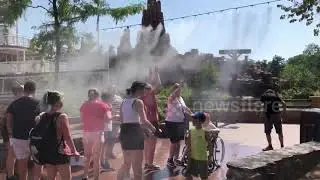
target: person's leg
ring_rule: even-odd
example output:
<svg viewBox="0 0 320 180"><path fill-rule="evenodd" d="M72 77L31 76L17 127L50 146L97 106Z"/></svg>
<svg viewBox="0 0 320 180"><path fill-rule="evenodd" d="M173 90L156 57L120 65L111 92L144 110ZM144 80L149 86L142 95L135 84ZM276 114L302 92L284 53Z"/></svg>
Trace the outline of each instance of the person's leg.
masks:
<svg viewBox="0 0 320 180"><path fill-rule="evenodd" d="M104 143L102 146L101 155L101 162L103 163L100 163L104 166L107 165L108 163L108 136L107 138L108 134L109 133L105 132L104 135L105 142ZM102 167L104 168L106 167Z"/></svg>
<svg viewBox="0 0 320 180"><path fill-rule="evenodd" d="M133 153L132 164L133 165L132 168L133 168L134 180L142 180L142 170L143 154L143 150L135 150L131 153Z"/></svg>
<svg viewBox="0 0 320 180"><path fill-rule="evenodd" d="M56 180L57 170L56 166L52 165L46 165L47 179L50 180Z"/></svg>
<svg viewBox="0 0 320 180"><path fill-rule="evenodd" d="M280 143L281 148L284 147L283 131L282 124L281 115L279 114L275 114L273 118L275 119L273 119L276 132L278 135Z"/></svg>
<svg viewBox="0 0 320 180"><path fill-rule="evenodd" d="M168 132L168 135L170 140L169 157L167 163L168 166L173 167L175 166L173 159L175 158L178 146L177 148L177 144L178 141L177 136L177 132L178 130L176 124L172 122L166 122L166 128Z"/></svg>
<svg viewBox="0 0 320 180"><path fill-rule="evenodd" d="M102 147L104 141L102 135L103 137L103 133L101 132L97 132L96 135L95 141L93 147L93 156L92 154L93 162L93 168L94 180L99 180L100 172L101 153Z"/></svg>
<svg viewBox="0 0 320 180"><path fill-rule="evenodd" d="M86 178L88 178L88 174L90 166L91 159L93 151L93 143L90 137L90 134L88 133L84 133L83 141L85 161L84 166L84 173L83 177Z"/></svg>
<svg viewBox="0 0 320 180"><path fill-rule="evenodd" d="M7 177L10 178L14 177L14 173L15 163L16 159L14 154L13 147L8 144L8 152L6 160L6 167Z"/></svg>
<svg viewBox="0 0 320 180"><path fill-rule="evenodd" d="M58 165L56 166L61 178L61 180L71 180L72 178L71 172L71 168L70 164L66 164L62 165Z"/></svg>
<svg viewBox="0 0 320 180"><path fill-rule="evenodd" d="M174 154L174 159L177 160L179 159L180 149L180 141L179 141L175 143L176 145L174 146L176 146Z"/></svg>
<svg viewBox="0 0 320 180"><path fill-rule="evenodd" d="M33 180L40 180L42 175L43 166L41 165L35 164L34 162L33 173Z"/></svg>
<svg viewBox="0 0 320 180"><path fill-rule="evenodd" d="M132 163L133 153L130 151L123 150L123 163L121 167L118 171L117 178L117 180L122 180L127 177L129 177L130 173L130 171Z"/></svg>
<svg viewBox="0 0 320 180"><path fill-rule="evenodd" d="M149 162L146 163L149 163L150 165L154 165L154 160L156 147L157 139L156 137L151 137L149 143L149 147L150 145L149 150Z"/></svg>
<svg viewBox="0 0 320 180"><path fill-rule="evenodd" d="M104 135L104 140L105 140L103 145L102 152L101 160L103 163L102 162L102 167L106 169L113 169L110 166L109 162L110 154L112 154L111 149L111 145L109 144L113 141L112 138L112 133L111 131L109 132L105 132Z"/></svg>
<svg viewBox="0 0 320 180"><path fill-rule="evenodd" d="M15 156L17 158L17 162L19 178L21 180L27 180L28 178L28 162L30 154L29 145L29 141L25 140L15 139L11 139L12 141L12 145Z"/></svg>
<svg viewBox="0 0 320 180"><path fill-rule="evenodd" d="M273 148L272 144L271 133L273 126L273 121L272 123L271 118L266 115L265 116L264 125L266 137L268 144L268 146L262 150L265 151L272 150Z"/></svg>
<svg viewBox="0 0 320 180"><path fill-rule="evenodd" d="M27 179L28 175L28 159L19 159L17 160L18 168L19 180L27 180L28 178Z"/></svg>
<svg viewBox="0 0 320 180"><path fill-rule="evenodd" d="M146 138L144 141L144 157L145 163L145 167L146 169L148 164L149 165L150 164L149 153L149 146L150 148L149 143L149 139L151 138Z"/></svg>
<svg viewBox="0 0 320 180"><path fill-rule="evenodd" d="M208 161L198 161L198 168L201 180L207 180L209 176L208 167L209 166Z"/></svg>
<svg viewBox="0 0 320 180"><path fill-rule="evenodd" d="M118 139L119 137L120 125L115 123L113 123L112 140L109 145L109 151L110 149L109 154L110 152L109 157L109 158L114 159L116 158L116 156L113 152L114 147L115 143L116 143L120 140Z"/></svg>

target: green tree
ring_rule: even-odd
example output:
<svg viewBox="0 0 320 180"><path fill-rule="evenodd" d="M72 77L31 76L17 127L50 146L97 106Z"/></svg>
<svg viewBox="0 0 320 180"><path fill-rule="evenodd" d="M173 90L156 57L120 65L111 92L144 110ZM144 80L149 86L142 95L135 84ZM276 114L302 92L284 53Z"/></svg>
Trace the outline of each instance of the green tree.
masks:
<svg viewBox="0 0 320 180"><path fill-rule="evenodd" d="M94 38L94 35L91 33L83 33L81 39L81 45L80 52L84 52L84 53L92 51L94 47L96 47L97 44Z"/></svg>
<svg viewBox="0 0 320 180"><path fill-rule="evenodd" d="M41 27L52 28L54 38L55 60L55 70L56 74L55 79L56 86L58 81L58 75L62 53L63 41L62 35L64 27L69 27L73 25L78 22L86 22L89 17L96 16L110 16L117 22L123 20L130 15L137 14L143 9L143 5L140 3L117 8L112 8L106 3L102 3L102 1L94 0L79 0L75 1L67 0L48 0L48 7L38 6L35 5L31 7L40 8L44 10L48 15L51 19L51 21L44 23Z"/></svg>
<svg viewBox="0 0 320 180"><path fill-rule="evenodd" d="M285 65L285 59L283 57L279 56L277 56L277 55L273 57L272 61L268 63L268 70L271 72L274 77L280 77L280 73L284 67Z"/></svg>
<svg viewBox="0 0 320 180"><path fill-rule="evenodd" d="M304 50L302 54L298 55L288 59L288 64L295 65L303 66L307 68L308 68L309 71L316 75L317 78L320 78L320 60L319 62L320 56L320 49L318 45L314 44L311 44L307 45L305 50Z"/></svg>
<svg viewBox="0 0 320 180"><path fill-rule="evenodd" d="M203 88L211 88L215 85L218 78L219 71L215 64L213 62L205 61L201 63L200 67L199 78L200 86Z"/></svg>
<svg viewBox="0 0 320 180"><path fill-rule="evenodd" d="M319 17L320 9L320 2L317 0L304 0L300 1L292 0L287 0L292 3L289 4L291 5L277 5L286 13L279 18L282 19L289 19L290 24L291 23L298 22L303 22L308 26L316 22L314 30L314 35L317 36L319 35L319 31L320 25L318 17Z"/></svg>
<svg viewBox="0 0 320 180"><path fill-rule="evenodd" d="M34 52L36 55L46 59L54 59L56 54L55 41L55 33L53 29L51 27L50 29L41 27L39 33L34 36L31 40L29 49ZM75 52L75 47L79 42L79 36L78 36L75 28L71 26L69 27L63 27L61 30L60 36L62 37L61 40L62 46L66 48L67 50L66 55L73 55Z"/></svg>
<svg viewBox="0 0 320 180"><path fill-rule="evenodd" d="M320 53L320 49L319 45L312 43L310 44L308 44L303 52L303 54L310 56L315 55L319 53Z"/></svg>
<svg viewBox="0 0 320 180"><path fill-rule="evenodd" d="M0 14L1 22L6 25L11 26L15 24L17 20L21 17L27 8L30 7L32 0L1 0L0 3L0 10L1 8Z"/></svg>
<svg viewBox="0 0 320 180"><path fill-rule="evenodd" d="M305 65L300 65L288 64L283 70L281 74L281 77L289 82L290 86L288 90L284 92L284 95L289 98L299 97L300 98L306 98L311 95L317 90L319 83L318 83L316 75L309 70Z"/></svg>

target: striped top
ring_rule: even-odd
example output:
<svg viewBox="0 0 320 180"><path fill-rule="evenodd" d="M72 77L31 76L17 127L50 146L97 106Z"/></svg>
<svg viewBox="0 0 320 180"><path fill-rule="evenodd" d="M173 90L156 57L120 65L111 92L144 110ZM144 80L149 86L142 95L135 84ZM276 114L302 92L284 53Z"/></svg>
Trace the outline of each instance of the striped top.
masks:
<svg viewBox="0 0 320 180"><path fill-rule="evenodd" d="M118 95L114 95L114 98L113 96L111 104L112 106L112 116L119 115L120 115L120 107L122 103L123 99L119 96Z"/></svg>

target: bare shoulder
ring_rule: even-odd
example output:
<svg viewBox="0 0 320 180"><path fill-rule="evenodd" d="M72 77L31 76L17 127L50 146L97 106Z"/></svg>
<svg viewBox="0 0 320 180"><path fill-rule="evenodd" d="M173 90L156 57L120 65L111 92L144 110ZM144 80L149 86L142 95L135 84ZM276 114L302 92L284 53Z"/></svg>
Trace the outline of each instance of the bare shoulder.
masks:
<svg viewBox="0 0 320 180"><path fill-rule="evenodd" d="M141 99L136 99L135 102L135 104L139 106L143 106L144 103L143 102Z"/></svg>
<svg viewBox="0 0 320 180"><path fill-rule="evenodd" d="M68 119L68 115L66 113L62 113L59 115L59 119L64 120Z"/></svg>

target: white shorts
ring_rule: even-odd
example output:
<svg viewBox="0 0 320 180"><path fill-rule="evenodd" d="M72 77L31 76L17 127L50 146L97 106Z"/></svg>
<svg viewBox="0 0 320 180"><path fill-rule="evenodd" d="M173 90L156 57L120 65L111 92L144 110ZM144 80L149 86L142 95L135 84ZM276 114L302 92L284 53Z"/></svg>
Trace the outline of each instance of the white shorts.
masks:
<svg viewBox="0 0 320 180"><path fill-rule="evenodd" d="M10 146L14 147L13 148L13 150L15 155L18 160L28 159L30 156L30 146L29 148L30 141L28 140L24 140L12 138L10 140Z"/></svg>
<svg viewBox="0 0 320 180"><path fill-rule="evenodd" d="M100 152L100 147L104 142L104 132L84 132L83 137L83 141L85 154L101 153Z"/></svg>

